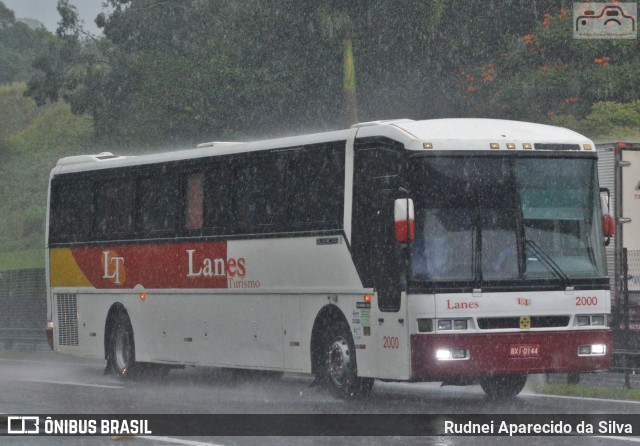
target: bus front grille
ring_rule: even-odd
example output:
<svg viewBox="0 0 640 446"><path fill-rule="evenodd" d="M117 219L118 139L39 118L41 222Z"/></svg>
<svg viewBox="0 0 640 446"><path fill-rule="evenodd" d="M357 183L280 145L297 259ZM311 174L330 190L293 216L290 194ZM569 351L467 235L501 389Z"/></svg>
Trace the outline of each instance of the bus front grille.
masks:
<svg viewBox="0 0 640 446"><path fill-rule="evenodd" d="M78 331L77 303L76 294L57 294L56 297L58 321L58 344L65 346L79 346Z"/></svg>
<svg viewBox="0 0 640 446"><path fill-rule="evenodd" d="M496 329L517 329L521 328L521 317L497 317L493 318L477 318L478 327L483 330ZM569 323L570 317L568 316L530 316L530 327L526 328L550 328L567 327Z"/></svg>

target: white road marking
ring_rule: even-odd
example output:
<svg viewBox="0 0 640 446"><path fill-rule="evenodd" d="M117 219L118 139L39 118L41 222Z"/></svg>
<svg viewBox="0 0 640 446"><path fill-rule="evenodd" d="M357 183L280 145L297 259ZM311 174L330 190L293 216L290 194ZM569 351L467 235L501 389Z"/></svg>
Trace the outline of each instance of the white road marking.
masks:
<svg viewBox="0 0 640 446"><path fill-rule="evenodd" d="M113 385L93 384L74 382L57 381L47 380L23 380L23 382L30 382L50 384L68 385L89 387L104 388L122 389L127 388L124 386Z"/></svg>
<svg viewBox="0 0 640 446"><path fill-rule="evenodd" d="M619 399L608 399L588 397L566 396L545 394L525 393L520 394L523 396L543 397L550 398L569 399L573 399L589 401L600 402L625 403L630 404L636 404L636 405L640 404L640 401L625 400Z"/></svg>
<svg viewBox="0 0 640 446"><path fill-rule="evenodd" d="M225 446L219 444L202 442L169 437L146 436L133 437L136 438L153 441L158 441L168 443L184 445L189 446Z"/></svg>
<svg viewBox="0 0 640 446"><path fill-rule="evenodd" d="M609 436L594 436L594 438L596 438L612 440L624 441L636 443L640 443L640 438L634 437L629 437Z"/></svg>

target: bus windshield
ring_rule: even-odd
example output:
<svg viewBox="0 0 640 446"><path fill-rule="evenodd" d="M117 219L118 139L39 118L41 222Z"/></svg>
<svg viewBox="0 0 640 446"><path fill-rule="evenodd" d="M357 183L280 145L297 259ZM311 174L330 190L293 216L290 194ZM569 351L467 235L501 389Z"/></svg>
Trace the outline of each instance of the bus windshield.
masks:
<svg viewBox="0 0 640 446"><path fill-rule="evenodd" d="M411 276L413 280L482 283L501 281L553 280L570 287L572 280L600 278L606 274L601 232L601 223L595 159L560 157L512 157L508 156L458 157L420 157L411 160L410 186L416 209L416 236L411 245Z"/></svg>

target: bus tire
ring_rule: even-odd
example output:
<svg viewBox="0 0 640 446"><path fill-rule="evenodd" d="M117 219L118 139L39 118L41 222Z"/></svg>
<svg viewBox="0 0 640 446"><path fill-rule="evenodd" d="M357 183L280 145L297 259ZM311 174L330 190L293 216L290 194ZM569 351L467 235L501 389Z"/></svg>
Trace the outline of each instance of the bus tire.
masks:
<svg viewBox="0 0 640 446"><path fill-rule="evenodd" d="M497 400L505 400L513 398L519 394L523 389L526 383L527 375L519 374L512 375L495 375L485 376L480 378L480 386L489 398Z"/></svg>
<svg viewBox="0 0 640 446"><path fill-rule="evenodd" d="M347 323L342 321L331 323L327 328L322 347L323 352L320 373L321 378L334 396L344 399L356 399L368 396L372 390L375 379L358 377L354 343Z"/></svg>
<svg viewBox="0 0 640 446"><path fill-rule="evenodd" d="M135 360L135 345L132 326L129 318L127 314L123 312L116 315L109 336L108 349L109 347L108 358L108 366L115 375L121 378L129 378L134 377L139 367Z"/></svg>

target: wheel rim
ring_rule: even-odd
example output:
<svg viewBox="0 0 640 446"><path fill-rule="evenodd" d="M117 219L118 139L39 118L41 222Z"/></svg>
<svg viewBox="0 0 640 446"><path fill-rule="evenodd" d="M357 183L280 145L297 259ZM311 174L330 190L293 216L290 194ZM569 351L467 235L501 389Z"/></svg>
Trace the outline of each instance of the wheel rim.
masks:
<svg viewBox="0 0 640 446"><path fill-rule="evenodd" d="M328 363L328 375L336 386L341 387L347 384L351 368L351 357L348 344L345 340L340 338L334 341L329 348Z"/></svg>
<svg viewBox="0 0 640 446"><path fill-rule="evenodd" d="M116 364L119 370L124 371L130 364L132 355L131 346L129 335L125 330L119 330L116 334L115 343L115 358Z"/></svg>

